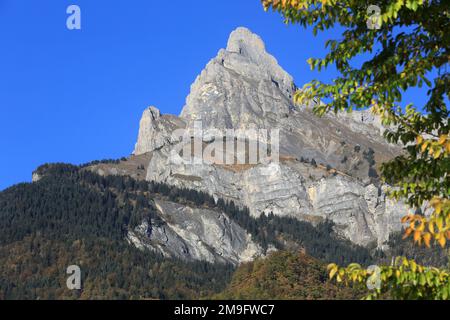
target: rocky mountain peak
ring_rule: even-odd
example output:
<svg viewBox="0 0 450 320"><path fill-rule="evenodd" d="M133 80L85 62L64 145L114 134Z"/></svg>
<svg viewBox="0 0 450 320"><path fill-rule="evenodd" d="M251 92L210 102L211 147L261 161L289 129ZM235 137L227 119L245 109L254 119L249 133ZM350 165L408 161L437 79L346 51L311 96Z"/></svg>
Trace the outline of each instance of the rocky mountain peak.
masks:
<svg viewBox="0 0 450 320"><path fill-rule="evenodd" d="M266 53L265 45L262 39L257 35L253 33L248 29L244 27L239 27L230 34L226 50L230 52L238 53L246 56L250 58L255 57L257 58Z"/></svg>
<svg viewBox="0 0 450 320"><path fill-rule="evenodd" d="M238 54L242 58L237 61L244 64L251 63L259 67L260 71L265 72L267 77L282 84L289 89L293 86L293 78L284 70L279 65L275 57L274 57L266 51L266 46L262 39L257 35L253 33L248 29L243 27L239 27L231 33L227 44L226 53L232 56L233 53Z"/></svg>
<svg viewBox="0 0 450 320"><path fill-rule="evenodd" d="M181 113L181 117L189 122L201 118L205 127L231 128L240 128L255 124L260 127L264 126L265 122L264 118L268 115L278 117L287 114L292 106L291 98L295 88L292 77L278 65L277 60L266 51L264 43L260 37L249 30L241 27L231 33L226 49L221 49L216 57L211 60L197 78L191 87L191 91L186 100L186 104Z"/></svg>

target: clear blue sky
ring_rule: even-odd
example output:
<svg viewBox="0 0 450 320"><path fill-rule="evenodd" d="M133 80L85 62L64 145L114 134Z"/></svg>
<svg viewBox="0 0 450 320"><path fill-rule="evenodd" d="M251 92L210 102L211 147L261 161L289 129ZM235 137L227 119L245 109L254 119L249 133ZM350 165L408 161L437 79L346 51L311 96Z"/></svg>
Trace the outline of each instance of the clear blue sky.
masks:
<svg viewBox="0 0 450 320"><path fill-rule="evenodd" d="M155 105L164 113L180 114L191 84L209 60L215 56L219 49L225 47L230 32L239 26L246 26L263 38L268 49L285 69L292 74L299 86L314 78L327 79L333 75L333 70L320 74L310 71L306 61L310 56L323 56L324 40L333 36L333 32L316 37L297 26L285 26L278 14L264 12L259 0L194 1L112 0L0 0L0 150L0 190L19 182L29 181L33 170L40 164L48 162L66 162L78 164L97 159L122 157L131 154L137 136L139 120L143 110L149 105ZM80 5L82 12L82 31L69 31L66 27L66 8L71 4ZM423 101L423 95L416 94L411 97Z"/></svg>

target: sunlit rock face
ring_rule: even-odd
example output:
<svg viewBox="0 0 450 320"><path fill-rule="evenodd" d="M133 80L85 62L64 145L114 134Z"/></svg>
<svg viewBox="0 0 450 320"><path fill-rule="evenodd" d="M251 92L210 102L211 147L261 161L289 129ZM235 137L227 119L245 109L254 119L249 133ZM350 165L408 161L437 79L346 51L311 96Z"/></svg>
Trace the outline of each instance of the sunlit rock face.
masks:
<svg viewBox="0 0 450 320"><path fill-rule="evenodd" d="M252 125L265 126L270 119L276 120L288 114L293 107L291 100L295 88L292 77L279 66L275 58L266 52L265 45L259 36L244 28L239 28L231 33L226 49L221 49L216 57L210 61L191 87L191 91L186 100L186 104L180 116L190 122L196 119L201 119L205 127L232 128L248 127Z"/></svg>
<svg viewBox="0 0 450 320"><path fill-rule="evenodd" d="M381 248L388 239L390 233L401 228L400 218L408 210L405 206L387 199L383 188L370 183L366 184L351 177L341 174L328 174L326 170L296 161L258 165L252 168L243 170L232 170L226 167L206 164L196 165L180 165L171 163L162 151L157 151L150 162L147 174L147 179L167 183L178 187L191 188L209 193L216 197L232 201L239 205L248 207L252 216L257 217L263 213L294 217L315 223L327 219L335 222L337 232L357 244L366 245L374 241Z"/></svg>
<svg viewBox="0 0 450 320"><path fill-rule="evenodd" d="M263 213L294 217L316 223L324 219L333 220L338 233L356 243L364 245L374 242L380 247L384 246L391 232L400 229L400 217L408 210L404 205L387 200L384 188L374 177L368 177L369 169L376 170L382 162L400 153L400 146L388 144L382 136L384 129L379 119L366 111L357 111L350 113L329 114L321 118L313 114L312 108L317 101L301 106L295 106L292 101L296 87L292 78L267 51L262 39L244 27L232 32L225 49L221 49L195 80L180 116L163 115L154 107L147 109L143 115L134 155L151 154L146 173L146 179L207 192L217 198L223 198L249 208L251 215L258 217ZM200 121L204 129L234 129L255 128L280 131L279 147L280 161L247 165L207 163L189 164L171 162L171 153L178 140L171 135L177 129L191 128L196 121ZM191 237L172 229L172 249L168 250L168 255L182 256L185 249L196 245L193 241L184 239ZM250 244L244 242L224 255L233 261L242 261L240 250ZM214 254L192 247L188 250L198 259L212 260L217 259ZM196 223L190 214L185 213L186 223ZM203 143L207 145L212 141L204 137ZM191 228L189 232L197 233L197 229ZM172 210L166 209L168 216ZM158 238L158 230L153 236Z"/></svg>

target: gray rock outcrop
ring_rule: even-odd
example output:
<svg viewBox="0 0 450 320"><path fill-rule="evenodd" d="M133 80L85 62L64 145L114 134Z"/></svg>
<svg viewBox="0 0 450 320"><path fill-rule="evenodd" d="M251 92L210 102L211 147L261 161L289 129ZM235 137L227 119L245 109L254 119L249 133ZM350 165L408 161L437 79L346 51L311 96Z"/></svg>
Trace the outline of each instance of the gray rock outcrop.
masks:
<svg viewBox="0 0 450 320"><path fill-rule="evenodd" d="M151 151L156 150L172 142L171 137L171 133L176 129L185 127L184 121L173 115L161 115L161 112L155 106L149 106L143 113L140 123L138 138L133 155L140 155Z"/></svg>
<svg viewBox="0 0 450 320"><path fill-rule="evenodd" d="M358 244L365 245L374 242L381 248L385 245L390 233L401 228L400 220L407 210L406 206L387 199L384 188L370 184L366 184L351 177L343 174L331 174L323 168L319 168L293 160L279 163L261 164L244 170L232 170L226 167L206 164L194 165L174 164L169 161L168 156L164 151L158 151L154 153L147 172L147 180L163 182L179 187L191 188L209 193L216 197L234 201L236 204L248 207L252 216L259 217L263 212L267 215L271 213L280 216L289 216L312 222L322 221L327 218L336 224L336 231L343 236Z"/></svg>

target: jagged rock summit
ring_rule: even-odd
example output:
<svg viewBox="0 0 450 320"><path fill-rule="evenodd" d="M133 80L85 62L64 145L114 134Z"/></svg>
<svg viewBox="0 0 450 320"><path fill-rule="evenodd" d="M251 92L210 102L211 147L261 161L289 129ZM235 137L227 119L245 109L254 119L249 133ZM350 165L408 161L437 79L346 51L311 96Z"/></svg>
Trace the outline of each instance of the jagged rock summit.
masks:
<svg viewBox="0 0 450 320"><path fill-rule="evenodd" d="M201 119L205 127L234 128L248 127L253 124L259 126L264 126L270 118L278 118L289 113L289 109L293 107L291 98L295 88L292 77L278 65L277 60L266 51L264 43L261 38L245 28L239 28L231 33L226 49L221 49L216 57L211 60L192 85L190 93L186 100L186 104L181 113L181 117L189 123L197 119Z"/></svg>
<svg viewBox="0 0 450 320"><path fill-rule="evenodd" d="M279 66L277 60L266 51L266 47L261 38L245 28L239 28L231 33L226 49L221 49L195 80L180 116L163 115L154 106L145 110L140 125L138 140L131 160L146 158L149 163L141 177L179 187L198 190L249 208L250 214L255 217L271 213L280 216L288 216L314 223L328 219L334 221L336 232L357 244L366 245L373 242L379 247L385 246L391 232L401 229L400 218L407 209L403 204L391 201L386 197L385 188L377 179L377 170L381 162L391 158L400 152L400 146L387 144L382 136L383 128L379 120L367 111L327 115L321 118L312 113L311 107L317 100L303 106L295 106L291 100L296 89L293 78ZM251 128L280 129L280 162L245 166L208 164L189 165L172 163L168 160L176 140L171 135L175 129L190 128L195 120L201 120L204 128L232 129ZM153 249L177 256L183 256L180 245L191 246L188 252L203 251L192 239L199 239L207 235L193 235L174 226L172 235L166 234L167 247ZM236 263L242 261L251 242L242 235L240 244L227 246L227 259ZM125 173L140 176L121 165L101 166L101 174ZM133 243L142 247L151 246L152 239L145 241L145 235L134 234ZM187 258L204 260L210 254L205 252ZM170 227L170 212L166 211L165 216ZM207 243L219 243L214 238ZM197 224L194 220L185 223ZM251 250L254 256L258 250Z"/></svg>
<svg viewBox="0 0 450 320"><path fill-rule="evenodd" d="M374 150L375 161L380 162L394 156L400 149L396 146L387 144L382 136L383 129L379 120L367 111L354 112L350 114L329 115L319 118L311 112L311 106L317 102L312 101L307 105L298 107L293 104L292 98L296 88L292 77L278 65L277 60L266 51L265 45L261 38L242 26L231 33L226 49L221 49L216 57L211 60L193 83L179 118L167 115L160 117L158 111L144 112L139 135L134 154L139 155L161 148L163 142L170 142L170 133L175 128L192 127L195 120L201 120L203 128L235 129L252 128L280 129L280 146L282 154L296 158L314 159L318 163L323 163L362 179L366 178L369 168L363 156L364 148ZM363 150L358 156L352 151L356 147ZM156 112L156 118L149 115Z"/></svg>

